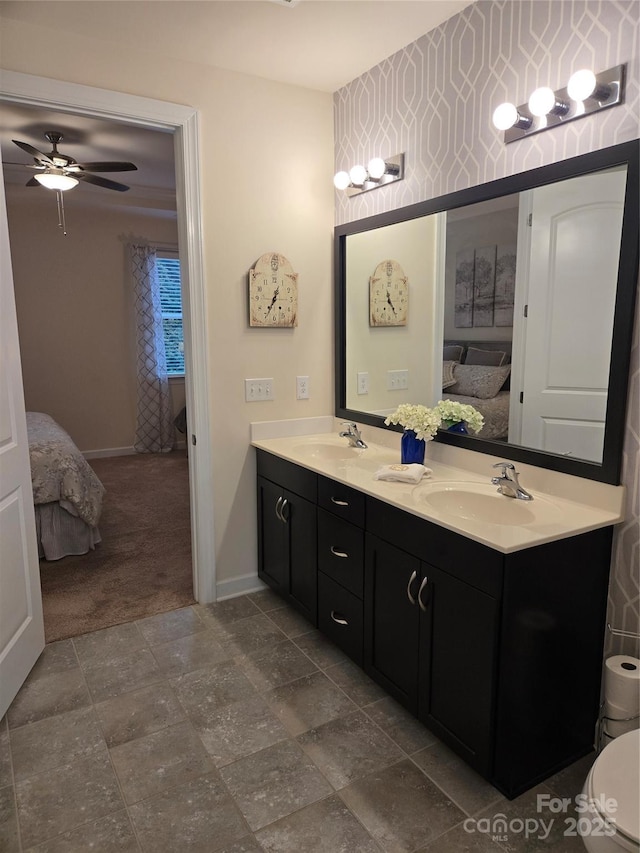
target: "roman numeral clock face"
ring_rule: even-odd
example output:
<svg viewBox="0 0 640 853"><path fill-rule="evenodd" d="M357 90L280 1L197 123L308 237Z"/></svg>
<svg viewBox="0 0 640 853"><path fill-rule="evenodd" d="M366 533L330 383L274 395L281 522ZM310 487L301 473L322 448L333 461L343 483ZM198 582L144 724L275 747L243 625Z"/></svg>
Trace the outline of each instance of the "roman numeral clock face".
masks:
<svg viewBox="0 0 640 853"><path fill-rule="evenodd" d="M398 262L391 260L386 260L379 263L369 281L370 285L370 326L403 326L407 325L408 309L408 280Z"/></svg>
<svg viewBox="0 0 640 853"><path fill-rule="evenodd" d="M261 256L249 275L249 321L251 327L295 327L297 323L298 297L297 282L298 274L293 272L291 264L285 256L275 253L268 253Z"/></svg>

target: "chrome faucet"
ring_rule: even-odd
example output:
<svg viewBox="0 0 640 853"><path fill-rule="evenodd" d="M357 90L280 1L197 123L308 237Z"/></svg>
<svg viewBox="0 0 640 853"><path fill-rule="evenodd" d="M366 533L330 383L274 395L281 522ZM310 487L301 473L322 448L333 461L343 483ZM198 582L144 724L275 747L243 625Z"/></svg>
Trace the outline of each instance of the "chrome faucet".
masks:
<svg viewBox="0 0 640 853"><path fill-rule="evenodd" d="M520 486L518 479L519 475L512 463L506 462L501 462L493 465L494 468L502 468L500 476L492 477L491 483L498 486L498 492L506 496L522 500L533 500L533 496Z"/></svg>
<svg viewBox="0 0 640 853"><path fill-rule="evenodd" d="M361 437L361 434L355 422L345 422L342 426L347 428L339 433L340 437L348 438L350 446L362 449L366 449L367 445Z"/></svg>

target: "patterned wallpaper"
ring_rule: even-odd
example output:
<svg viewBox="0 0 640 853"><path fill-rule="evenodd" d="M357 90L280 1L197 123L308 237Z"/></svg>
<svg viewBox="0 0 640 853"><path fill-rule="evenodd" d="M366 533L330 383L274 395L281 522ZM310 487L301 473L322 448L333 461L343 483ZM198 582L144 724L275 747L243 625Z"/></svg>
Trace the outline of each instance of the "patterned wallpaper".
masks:
<svg viewBox="0 0 640 853"><path fill-rule="evenodd" d="M336 171L371 158L405 152L405 179L382 189L349 198L345 193L336 193L336 225L348 222L640 137L640 3L635 0L480 0L339 90L334 96ZM571 73L584 66L600 71L621 63L628 64L625 104L507 145L490 121L494 107L506 99L521 105L539 84L562 89ZM616 628L638 632L640 620L640 422L640 376L638 336L640 302L638 298L634 346L631 355L631 388L625 440L623 480L627 487L627 518L615 531L608 619ZM636 642L608 637L608 650L639 655L640 649Z"/></svg>

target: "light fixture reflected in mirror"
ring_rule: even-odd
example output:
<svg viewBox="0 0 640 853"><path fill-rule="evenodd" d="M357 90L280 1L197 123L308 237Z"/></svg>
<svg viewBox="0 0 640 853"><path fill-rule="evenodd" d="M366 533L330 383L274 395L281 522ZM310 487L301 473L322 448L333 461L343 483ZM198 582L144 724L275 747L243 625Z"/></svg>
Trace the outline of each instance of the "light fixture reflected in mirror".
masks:
<svg viewBox="0 0 640 853"><path fill-rule="evenodd" d="M565 89L554 90L546 86L537 88L531 95L527 104L517 107L511 103L503 103L495 109L493 115L493 123L496 128L504 131L504 142L508 143L526 136L593 113L599 110L622 103L624 94L624 65L620 65L596 74L588 69L582 69L572 74Z"/></svg>
<svg viewBox="0 0 640 853"><path fill-rule="evenodd" d="M354 166L348 171L339 171L334 176L333 182L336 189L345 191L349 196L357 194L400 180L404 178L404 153L385 158L375 157L368 161L367 168L360 164Z"/></svg>

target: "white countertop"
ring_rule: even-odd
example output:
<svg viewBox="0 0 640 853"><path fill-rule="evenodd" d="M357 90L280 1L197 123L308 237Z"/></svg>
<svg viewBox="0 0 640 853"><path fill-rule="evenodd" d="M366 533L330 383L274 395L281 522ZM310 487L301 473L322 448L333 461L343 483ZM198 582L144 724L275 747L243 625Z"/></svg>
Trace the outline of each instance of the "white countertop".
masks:
<svg viewBox="0 0 640 853"><path fill-rule="evenodd" d="M433 472L418 485L376 480L374 474L380 466L400 462L398 449L367 441L368 449L344 451L348 442L332 431L307 435L254 439L251 443L255 447L357 489L373 497L479 542L503 553L509 553L615 524L623 520L623 488L614 486L614 500L604 500L600 507L590 496L587 502L581 502L581 492L587 494L587 482L573 476L554 493L541 491L521 475L521 485L533 494L534 501L522 501L499 495L496 499L499 513L495 522L472 517L474 513L453 513L432 504L432 493L460 487L493 495L496 487L490 487L491 457L485 457L488 474L482 475L476 471L458 467L427 457L425 463ZM577 500L568 499L567 493L573 483Z"/></svg>

